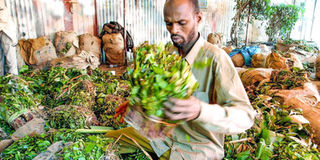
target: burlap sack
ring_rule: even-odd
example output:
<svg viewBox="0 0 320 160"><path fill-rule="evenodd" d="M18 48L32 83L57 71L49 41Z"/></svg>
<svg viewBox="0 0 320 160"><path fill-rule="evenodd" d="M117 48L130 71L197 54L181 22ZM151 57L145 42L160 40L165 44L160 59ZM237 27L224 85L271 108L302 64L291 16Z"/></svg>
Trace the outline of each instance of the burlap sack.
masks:
<svg viewBox="0 0 320 160"><path fill-rule="evenodd" d="M281 69L289 69L290 67L287 61L287 58L281 56L280 54L274 52L270 54L269 54L266 59L266 68Z"/></svg>
<svg viewBox="0 0 320 160"><path fill-rule="evenodd" d="M318 56L315 62L316 72L316 78L320 79L320 51L318 55Z"/></svg>
<svg viewBox="0 0 320 160"><path fill-rule="evenodd" d="M54 45L55 45L57 51L58 57L65 57L75 55L77 52L78 47L79 49L79 41L78 37L76 33L71 31L59 31L61 32L56 32L55 35Z"/></svg>
<svg viewBox="0 0 320 160"><path fill-rule="evenodd" d="M58 66L66 68L72 68L83 69L87 69L89 66L91 69L95 69L100 65L100 61L99 58L96 57L94 53L82 50L80 53L80 54L67 57L58 58L50 62L50 66Z"/></svg>
<svg viewBox="0 0 320 160"><path fill-rule="evenodd" d="M320 115L319 94L317 90L316 86L310 83L305 83L304 87L300 87L290 90L277 90L269 91L275 93L275 97L274 98L282 104L286 105L293 109L302 109L303 113L303 115L310 123L314 136L312 137L313 141L317 144L320 144L320 118L319 120Z"/></svg>
<svg viewBox="0 0 320 160"><path fill-rule="evenodd" d="M320 114L320 106L318 105L313 105L301 99L297 98L294 97L294 98L287 100L289 101L285 104L291 107L289 108L296 109L300 109L303 111L303 115L310 123L310 124L312 131L313 134L312 141L317 144L320 145L320 118L319 120Z"/></svg>
<svg viewBox="0 0 320 160"><path fill-rule="evenodd" d="M282 52L288 52L290 50L294 50L295 46L293 45L288 44L284 44L282 40L278 40L276 46L276 50Z"/></svg>
<svg viewBox="0 0 320 160"><path fill-rule="evenodd" d="M247 87L252 86L252 85L257 87L257 86L261 85L266 82L269 82L271 77L271 72L272 74L273 69L255 68L257 69L237 69L241 80L244 86Z"/></svg>
<svg viewBox="0 0 320 160"><path fill-rule="evenodd" d="M40 37L35 39L31 39L25 40L26 39L19 40L18 45L19 43L20 53L19 51L18 55L20 54L22 57L25 63L29 65L42 65L48 62L53 59L57 58L55 47L53 45L49 37Z"/></svg>
<svg viewBox="0 0 320 160"><path fill-rule="evenodd" d="M252 61L251 61L253 69L254 68L265 68L266 64L265 66L266 62L266 59L268 55L268 54L263 53L259 53L252 56Z"/></svg>
<svg viewBox="0 0 320 160"><path fill-rule="evenodd" d="M101 59L101 40L97 37L91 34L86 33L88 34L79 35L79 44L80 50L85 50L85 51L94 53L94 54L97 58Z"/></svg>
<svg viewBox="0 0 320 160"><path fill-rule="evenodd" d="M244 59L241 53L239 53L235 55L231 58L233 63L235 66L236 67L243 67L245 63Z"/></svg>
<svg viewBox="0 0 320 160"><path fill-rule="evenodd" d="M301 61L297 56L295 53L288 53L287 56L291 61L293 61L292 67L301 68L299 69L304 69L303 65Z"/></svg>
<svg viewBox="0 0 320 160"><path fill-rule="evenodd" d="M209 42L213 44L222 45L223 41L222 43L223 39L223 34L221 33L210 33L207 38L208 42Z"/></svg>
<svg viewBox="0 0 320 160"><path fill-rule="evenodd" d="M103 44L103 48L105 52L108 65L109 64L116 64L123 65L124 63L124 41L122 36L121 33L112 33L110 34L106 33L102 38Z"/></svg>

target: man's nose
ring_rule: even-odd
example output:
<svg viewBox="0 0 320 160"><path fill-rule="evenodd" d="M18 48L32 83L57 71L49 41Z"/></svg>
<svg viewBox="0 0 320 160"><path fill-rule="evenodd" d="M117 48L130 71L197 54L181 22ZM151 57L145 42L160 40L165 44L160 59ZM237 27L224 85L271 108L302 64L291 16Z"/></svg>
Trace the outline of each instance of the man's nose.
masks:
<svg viewBox="0 0 320 160"><path fill-rule="evenodd" d="M179 30L179 26L176 24L172 24L171 30L171 34L178 34Z"/></svg>

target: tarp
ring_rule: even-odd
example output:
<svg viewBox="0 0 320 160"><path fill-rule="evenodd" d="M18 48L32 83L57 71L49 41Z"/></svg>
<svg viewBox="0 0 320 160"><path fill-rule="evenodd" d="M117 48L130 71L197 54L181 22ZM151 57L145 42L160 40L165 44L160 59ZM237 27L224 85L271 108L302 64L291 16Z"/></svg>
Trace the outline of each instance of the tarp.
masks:
<svg viewBox="0 0 320 160"><path fill-rule="evenodd" d="M251 66L251 62L252 56L258 53L261 53L261 51L260 47L256 46L246 46L240 49L236 49L232 50L232 52L228 55L231 57L232 57L237 54L240 53L241 53L244 59L246 67L247 66Z"/></svg>

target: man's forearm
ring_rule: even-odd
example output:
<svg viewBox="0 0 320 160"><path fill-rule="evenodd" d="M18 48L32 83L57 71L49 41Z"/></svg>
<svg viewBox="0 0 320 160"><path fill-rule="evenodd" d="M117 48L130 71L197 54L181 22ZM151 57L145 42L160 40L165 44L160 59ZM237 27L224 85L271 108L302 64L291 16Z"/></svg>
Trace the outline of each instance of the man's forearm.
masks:
<svg viewBox="0 0 320 160"><path fill-rule="evenodd" d="M253 125L254 119L256 112L250 109L250 105L247 107L246 105L236 106L229 107L223 106L221 106L217 104L210 104L203 102L201 103L202 107L199 117L194 121L198 122L211 126L209 129L213 129L213 131L221 133L230 134L240 133L243 132L248 129Z"/></svg>

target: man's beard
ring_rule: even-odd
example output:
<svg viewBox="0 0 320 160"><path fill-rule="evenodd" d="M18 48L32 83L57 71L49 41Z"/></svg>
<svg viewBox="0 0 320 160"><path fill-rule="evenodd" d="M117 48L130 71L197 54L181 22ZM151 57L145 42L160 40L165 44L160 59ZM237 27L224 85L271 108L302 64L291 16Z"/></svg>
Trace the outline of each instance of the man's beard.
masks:
<svg viewBox="0 0 320 160"><path fill-rule="evenodd" d="M194 28L188 36L186 41L185 38L180 35L176 34L171 35L171 39L173 43L174 46L180 49L184 48L186 46L191 42L195 35L195 31ZM172 37L175 37L174 36L179 37L183 40L182 41L181 43L176 43L174 42Z"/></svg>

